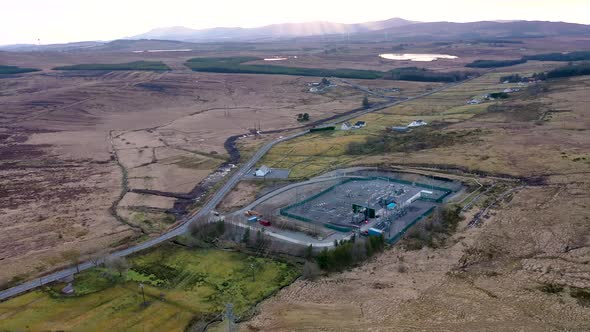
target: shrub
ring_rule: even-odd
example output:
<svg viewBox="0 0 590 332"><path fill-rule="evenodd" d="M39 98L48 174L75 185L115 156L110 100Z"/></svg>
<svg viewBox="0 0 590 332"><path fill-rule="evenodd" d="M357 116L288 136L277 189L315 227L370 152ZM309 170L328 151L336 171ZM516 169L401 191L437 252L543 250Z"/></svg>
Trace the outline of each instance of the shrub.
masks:
<svg viewBox="0 0 590 332"><path fill-rule="evenodd" d="M384 133L381 135L369 137L365 142L352 142L347 145L347 153L351 155L360 155L390 153L401 152L413 152L428 149L455 145L456 144L465 143L469 141L473 142L482 131L480 129L456 131L440 131L424 128L419 128L406 133Z"/></svg>
<svg viewBox="0 0 590 332"><path fill-rule="evenodd" d="M518 74L514 74L512 75L502 76L499 81L502 83L503 82L515 83L522 82L525 78L521 76Z"/></svg>
<svg viewBox="0 0 590 332"><path fill-rule="evenodd" d="M315 262L310 261L306 261L303 267L303 271L302 275L304 279L312 280L319 276L321 272L319 267L317 263Z"/></svg>
<svg viewBox="0 0 590 332"><path fill-rule="evenodd" d="M455 232L458 226L459 222L463 219L460 214L461 210L460 206L448 207L450 206L439 206L429 218L419 223L409 230L403 240L403 245L406 250L419 250L426 246L429 247L434 248L443 243L449 236Z"/></svg>
<svg viewBox="0 0 590 332"><path fill-rule="evenodd" d="M570 289L570 295L577 300L578 303L583 306L590 306L590 291L586 289L573 287L571 288Z"/></svg>
<svg viewBox="0 0 590 332"><path fill-rule="evenodd" d="M559 293L563 291L563 287L559 285L553 284L545 284L539 287L539 289L544 292L551 294L555 294Z"/></svg>
<svg viewBox="0 0 590 332"><path fill-rule="evenodd" d="M220 222L212 223L202 224L198 222L194 223L189 226L189 237L187 245L197 247L207 247L219 240L225 233L226 229L225 225L223 221L218 221Z"/></svg>
<svg viewBox="0 0 590 332"><path fill-rule="evenodd" d="M384 250L385 246L385 239L381 236L370 236L362 241L354 241L350 240L341 242L338 246L329 250L326 248L319 253L316 257L316 262L321 269L329 271L341 271L349 267L350 267L364 259Z"/></svg>

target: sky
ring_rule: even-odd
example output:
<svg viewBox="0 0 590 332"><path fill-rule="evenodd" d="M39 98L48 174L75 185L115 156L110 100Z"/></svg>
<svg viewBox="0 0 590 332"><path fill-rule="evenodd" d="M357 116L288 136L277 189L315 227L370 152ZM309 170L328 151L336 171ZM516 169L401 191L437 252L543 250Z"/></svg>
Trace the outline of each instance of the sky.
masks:
<svg viewBox="0 0 590 332"><path fill-rule="evenodd" d="M110 40L137 35L158 27L181 26L192 28L231 27L253 27L276 23L318 21L329 21L343 23L357 23L398 17L419 21L439 21L468 22L484 20L543 20L590 24L590 0L412 0L408 1L388 0L364 0L360 1L340 0L202 0L195 1L185 0L0 0L0 10L3 14L0 23L0 45L41 42L45 44L94 40Z"/></svg>

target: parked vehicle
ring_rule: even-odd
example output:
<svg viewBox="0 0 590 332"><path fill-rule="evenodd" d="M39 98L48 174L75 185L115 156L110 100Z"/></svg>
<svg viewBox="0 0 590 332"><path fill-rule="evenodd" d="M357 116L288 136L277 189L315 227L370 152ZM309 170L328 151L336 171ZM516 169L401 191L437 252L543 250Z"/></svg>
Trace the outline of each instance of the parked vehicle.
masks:
<svg viewBox="0 0 590 332"><path fill-rule="evenodd" d="M261 219L260 221L259 219L259 222L261 225L266 227L271 226L271 222L270 222L266 220Z"/></svg>
<svg viewBox="0 0 590 332"><path fill-rule="evenodd" d="M247 210L245 213L246 216L253 216L262 217L262 214L259 213L253 210Z"/></svg>
<svg viewBox="0 0 590 332"><path fill-rule="evenodd" d="M368 231L368 235L375 236L381 236L383 233L383 231L379 229L373 228L369 228Z"/></svg>
<svg viewBox="0 0 590 332"><path fill-rule="evenodd" d="M254 222L258 221L258 217L254 216L252 217L251 217L247 219L249 223L250 222Z"/></svg>

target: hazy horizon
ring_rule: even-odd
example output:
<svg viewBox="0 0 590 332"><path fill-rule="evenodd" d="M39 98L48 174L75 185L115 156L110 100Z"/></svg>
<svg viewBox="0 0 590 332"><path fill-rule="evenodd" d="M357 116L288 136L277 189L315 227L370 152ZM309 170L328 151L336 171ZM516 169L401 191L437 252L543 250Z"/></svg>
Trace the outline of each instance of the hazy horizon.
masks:
<svg viewBox="0 0 590 332"><path fill-rule="evenodd" d="M358 23L383 20L398 17L408 20L427 22L439 21L462 22L512 20L558 21L571 23L590 24L590 1L568 0L558 2L545 0L524 0L517 2L506 0L498 0L493 3L476 0L449 0L444 2L431 0L411 3L396 3L392 1L370 0L359 3L346 3L328 0L321 2L306 0L298 1L295 6L270 0L257 0L249 2L234 0L224 0L211 3L198 3L187 0L171 0L155 3L136 0L120 1L111 0L93 1L58 0L49 2L38 0L9 0L1 6L8 15L0 22L0 31L11 31L0 35L0 45L19 44L48 44L98 40L106 41L138 35L156 28L180 26L196 29L220 27L241 27L246 28L285 23L299 23L317 21L327 21L339 23Z"/></svg>

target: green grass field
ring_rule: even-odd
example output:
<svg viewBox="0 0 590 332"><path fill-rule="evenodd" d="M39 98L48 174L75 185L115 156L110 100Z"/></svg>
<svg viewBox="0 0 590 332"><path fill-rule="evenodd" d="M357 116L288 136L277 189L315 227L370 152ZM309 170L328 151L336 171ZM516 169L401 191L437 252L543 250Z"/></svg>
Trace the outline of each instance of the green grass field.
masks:
<svg viewBox="0 0 590 332"><path fill-rule="evenodd" d="M388 127L406 125L415 119L421 119L429 123L455 123L464 121L487 111L488 107L499 101L490 101L475 105L466 105L467 101L474 97L501 91L510 87L517 87L517 84L500 84L499 80L506 72L495 72L486 74L464 84L415 100L373 113L363 115L350 121L352 123L360 120L367 122L367 127L361 129L346 131L337 130L330 132L309 134L277 145L270 150L259 163L272 167L292 169L289 178L298 179L308 178L334 169L341 168L352 162L362 160L363 156L348 153L349 144L368 142L373 138L381 136Z"/></svg>
<svg viewBox="0 0 590 332"><path fill-rule="evenodd" d="M64 285L59 285L31 292L0 304L0 331L46 331L50 330L75 331L183 331L189 323L202 317L214 316L222 311L226 303L233 303L237 317L254 304L291 282L298 276L298 270L291 265L265 258L254 258L240 253L218 250L194 250L172 245L165 245L150 252L130 259L131 268L121 276L114 272L99 268L83 272L77 276L74 285L77 294L71 297L61 296L58 290ZM143 308L139 282L144 284L148 306ZM253 282L250 265L253 261L258 267L255 271L255 279Z"/></svg>
<svg viewBox="0 0 590 332"><path fill-rule="evenodd" d="M167 65L160 61L137 61L133 62L114 64L82 64L67 66L55 67L54 70L97 70L120 71L167 71L171 69Z"/></svg>
<svg viewBox="0 0 590 332"><path fill-rule="evenodd" d="M40 71L38 70L40 69L30 68L26 68L15 66L10 66L0 65L0 75L4 74L8 75L11 74L15 74Z"/></svg>

